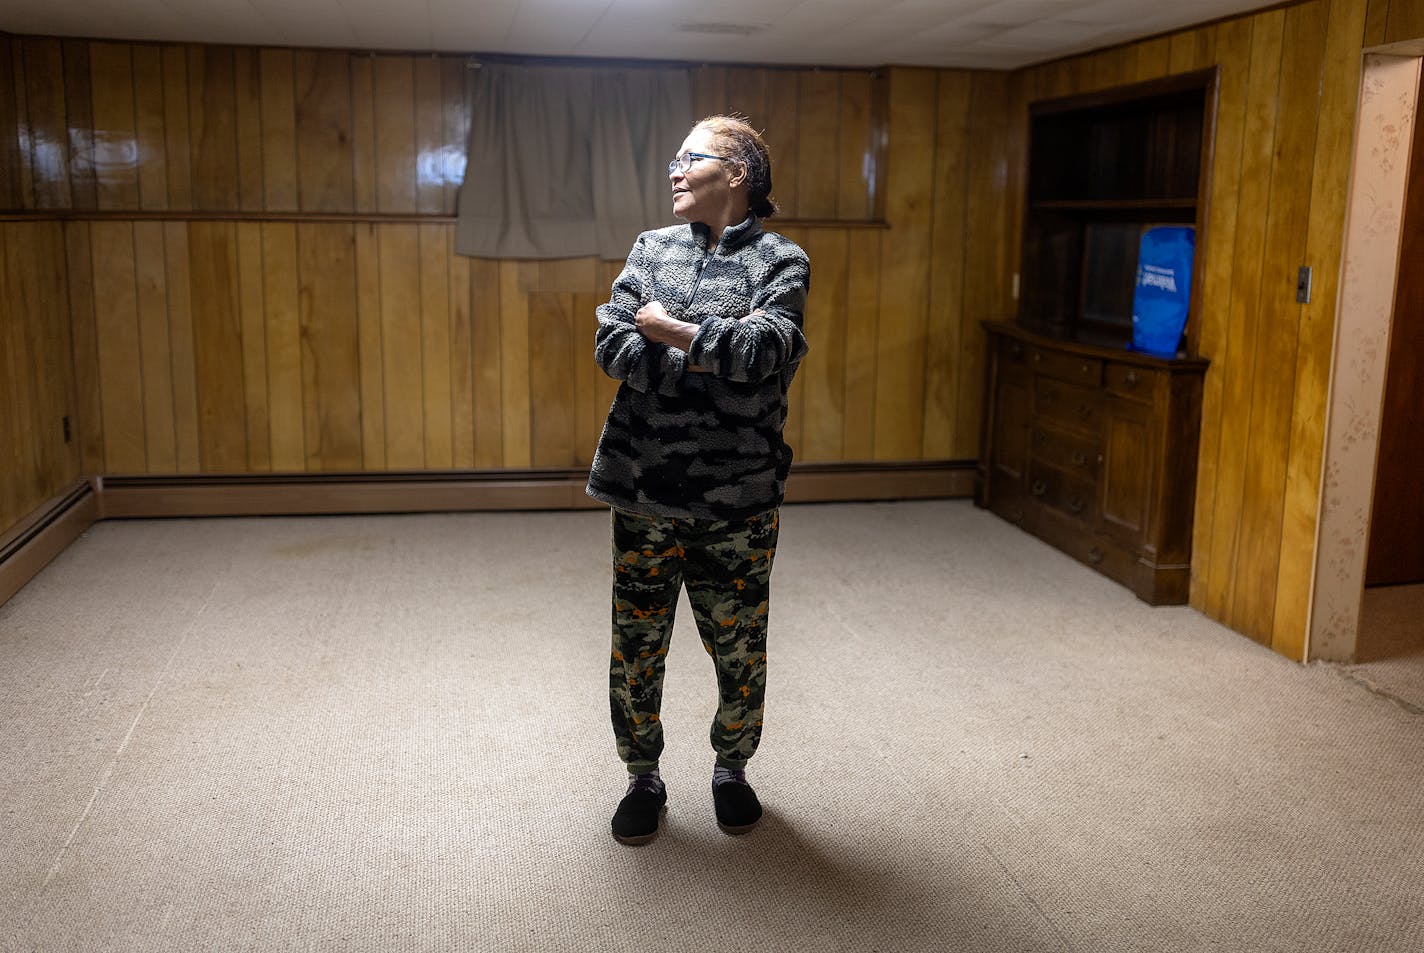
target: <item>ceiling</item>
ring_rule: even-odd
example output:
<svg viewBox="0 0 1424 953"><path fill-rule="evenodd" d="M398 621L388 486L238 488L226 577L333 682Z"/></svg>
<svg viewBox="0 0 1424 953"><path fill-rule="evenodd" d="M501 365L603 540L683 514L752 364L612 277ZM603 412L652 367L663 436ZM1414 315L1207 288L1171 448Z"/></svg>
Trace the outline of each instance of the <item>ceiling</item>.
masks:
<svg viewBox="0 0 1424 953"><path fill-rule="evenodd" d="M4 0L0 29L9 33L251 45L343 48L839 66L911 65L1009 69L1151 35L1274 4L1257 0Z"/></svg>

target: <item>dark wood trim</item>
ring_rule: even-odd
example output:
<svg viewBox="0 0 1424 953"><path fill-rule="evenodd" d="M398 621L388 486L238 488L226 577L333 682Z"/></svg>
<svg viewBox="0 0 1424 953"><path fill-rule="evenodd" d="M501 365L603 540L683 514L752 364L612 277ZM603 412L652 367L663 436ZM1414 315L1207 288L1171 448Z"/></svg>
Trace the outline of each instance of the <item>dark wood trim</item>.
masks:
<svg viewBox="0 0 1424 953"><path fill-rule="evenodd" d="M312 212L124 210L44 209L0 211L0 222L21 221L90 221L233 222L323 224L455 224L456 216L437 214L319 213ZM800 219L777 217L767 223L769 228L838 229L888 230L890 224L883 220Z"/></svg>
<svg viewBox="0 0 1424 953"><path fill-rule="evenodd" d="M99 479L103 518L197 517L320 514L359 514L461 511L581 509L602 507L584 494L587 470L481 471L351 474L232 475L109 477ZM974 460L919 463L796 464L788 481L788 503L968 497L973 492Z"/></svg>
<svg viewBox="0 0 1424 953"><path fill-rule="evenodd" d="M99 519L98 495L88 480L76 485L64 494L47 502L21 523L0 538L0 605L9 600L61 552Z"/></svg>
<svg viewBox="0 0 1424 953"><path fill-rule="evenodd" d="M1215 86L1219 67L1212 66L1207 68L1136 83L1121 85L1086 93L1075 94L1032 102L1029 107L1031 117L1037 117L1088 109L1097 109L1118 105L1129 107L1140 100L1169 96L1179 93L1203 92Z"/></svg>

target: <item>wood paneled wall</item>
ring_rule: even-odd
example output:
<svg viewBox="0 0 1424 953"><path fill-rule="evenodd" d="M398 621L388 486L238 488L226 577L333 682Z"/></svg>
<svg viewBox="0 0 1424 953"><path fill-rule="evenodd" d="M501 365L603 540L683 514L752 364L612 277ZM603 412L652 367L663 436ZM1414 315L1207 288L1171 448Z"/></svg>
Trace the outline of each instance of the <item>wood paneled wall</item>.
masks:
<svg viewBox="0 0 1424 953"><path fill-rule="evenodd" d="M17 208L64 215L76 344L78 418L85 472L114 474L574 467L588 465L614 386L591 364L593 314L620 266L591 259L545 262L470 260L452 254L450 224L469 125L464 58L16 39L0 43L17 83L1 107L20 143L0 180L0 196ZM986 73L701 67L694 74L696 112L742 111L768 131L785 234L804 245L813 259L812 296L806 319L812 350L796 383L788 436L804 462L972 459L977 446L981 317L1009 312L1005 205L1006 76Z"/></svg>
<svg viewBox="0 0 1424 953"><path fill-rule="evenodd" d="M77 434L66 440L65 417L74 425L74 377L71 347L64 230L57 222L0 222L0 537L48 500L78 481L80 473Z"/></svg>

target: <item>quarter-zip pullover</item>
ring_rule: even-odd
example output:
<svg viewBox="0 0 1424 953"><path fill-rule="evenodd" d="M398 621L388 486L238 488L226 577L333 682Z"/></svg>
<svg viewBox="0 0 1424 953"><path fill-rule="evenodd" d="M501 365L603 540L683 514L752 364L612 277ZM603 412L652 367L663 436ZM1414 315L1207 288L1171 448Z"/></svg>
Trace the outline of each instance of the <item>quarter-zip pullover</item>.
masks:
<svg viewBox="0 0 1424 953"><path fill-rule="evenodd" d="M803 250L788 238L764 230L755 215L723 231L720 242L710 248L710 229L697 223L645 232L638 238L606 304L597 309L596 362L609 376L621 381L594 458L587 491L591 497L632 513L681 518L740 519L780 505L793 452L782 438L790 382L808 347L801 327L809 283L809 262ZM658 299L672 317L700 325L688 352L645 339L633 321L640 306ZM688 371L689 364L706 369L706 373Z"/></svg>

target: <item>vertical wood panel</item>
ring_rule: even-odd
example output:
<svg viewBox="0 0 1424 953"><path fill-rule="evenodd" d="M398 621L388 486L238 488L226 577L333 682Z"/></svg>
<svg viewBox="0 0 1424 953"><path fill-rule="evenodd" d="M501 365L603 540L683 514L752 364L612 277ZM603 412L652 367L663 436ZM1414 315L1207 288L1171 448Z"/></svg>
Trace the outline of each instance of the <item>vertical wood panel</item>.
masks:
<svg viewBox="0 0 1424 953"><path fill-rule="evenodd" d="M1252 348L1258 331L1270 175L1275 134L1285 12L1277 9L1253 20L1253 29L1233 273L1226 351L1229 361L1224 370L1222 408L1231 410L1222 418L1217 466L1217 484L1207 594L1211 614L1232 624L1230 614L1237 577L1239 531L1249 438L1247 409L1257 366Z"/></svg>
<svg viewBox="0 0 1424 953"><path fill-rule="evenodd" d="M836 216L840 190L838 181L840 136L839 74L835 72L814 71L800 73L798 87L799 113L796 172L799 185L798 217L813 219L830 219Z"/></svg>
<svg viewBox="0 0 1424 953"><path fill-rule="evenodd" d="M269 398L269 454L272 470L280 472L302 472L307 465L305 401L303 379L303 350L301 336L301 295L298 271L297 226L291 223L266 223L262 227L264 341L266 349L267 382Z"/></svg>
<svg viewBox="0 0 1424 953"><path fill-rule="evenodd" d="M793 156L797 155L797 144L800 139L799 119L800 113L798 73L790 70L768 70L767 75L767 108L765 138L772 151L774 195L785 217L800 217L798 168Z"/></svg>
<svg viewBox="0 0 1424 953"><path fill-rule="evenodd" d="M377 210L376 188L377 178L375 133L374 72L373 58L352 56L348 61L351 92L351 164L354 194L354 210L361 212L372 212Z"/></svg>
<svg viewBox="0 0 1424 953"><path fill-rule="evenodd" d="M434 56L414 58L414 87L413 98L415 165L415 200L412 207L421 214L441 214L445 204L444 153L444 117L442 103L442 81L440 60Z"/></svg>
<svg viewBox="0 0 1424 953"><path fill-rule="evenodd" d="M693 72L693 94L694 110L698 119L724 113L731 109L728 101L727 82L728 70L724 67L704 65Z"/></svg>
<svg viewBox="0 0 1424 953"><path fill-rule="evenodd" d="M65 73L66 126L69 138L71 203L74 208L94 208L96 203L95 159L92 108L91 65L89 59L89 44L82 40L67 39L61 44Z"/></svg>
<svg viewBox="0 0 1424 953"><path fill-rule="evenodd" d="M1385 38L1385 42L1392 43L1424 38L1424 5L1416 0L1390 0Z"/></svg>
<svg viewBox="0 0 1424 953"><path fill-rule="evenodd" d="M529 359L529 316L528 298L524 288L537 283L537 262L500 261L499 266L500 337L502 468L528 468L532 461L530 422Z"/></svg>
<svg viewBox="0 0 1424 953"><path fill-rule="evenodd" d="M1383 44L1385 40L1387 23L1391 4L1391 0L1367 0L1367 13L1363 43L1364 49Z"/></svg>
<svg viewBox="0 0 1424 953"><path fill-rule="evenodd" d="M470 118L466 94L469 83L466 75L471 72L461 57L445 57L441 59L443 132L445 147L443 151L442 172L444 183L443 197L440 209L443 214L455 214L458 188L463 179L466 164L465 157L468 146Z"/></svg>
<svg viewBox="0 0 1424 953"><path fill-rule="evenodd" d="M858 71L844 71L839 76L839 121L840 135L836 150L839 158L836 217L847 220L869 219L874 215L870 199L873 192L874 144L871 140L873 82L871 74Z"/></svg>
<svg viewBox="0 0 1424 953"><path fill-rule="evenodd" d="M240 195L239 188L235 79L235 52L231 48L194 46L187 49L187 71L189 99L189 131L192 150L191 182L193 207L202 210L236 210L239 206Z"/></svg>
<svg viewBox="0 0 1424 953"><path fill-rule="evenodd" d="M767 71L763 69L742 67L725 69L725 92L726 108L734 112L747 116L751 124L760 131L767 115L766 93L767 89Z"/></svg>
<svg viewBox="0 0 1424 953"><path fill-rule="evenodd" d="M196 371L201 468L204 472L243 473L247 460L244 383L241 359L242 350L236 245L236 226L231 223L194 222L189 225L189 252L191 316Z"/></svg>
<svg viewBox="0 0 1424 953"><path fill-rule="evenodd" d="M259 51L250 47L234 51L235 126L238 194L239 208L250 211L260 211L265 209L263 156L264 150L264 133Z"/></svg>
<svg viewBox="0 0 1424 953"><path fill-rule="evenodd" d="M190 265L189 229L187 223L165 223L164 231L169 317L169 336L172 353L176 453L179 472L196 473L202 470L202 447L197 357L192 312L192 271Z"/></svg>
<svg viewBox="0 0 1424 953"><path fill-rule="evenodd" d="M963 287L964 316L961 328L956 434L958 457L976 455L982 400L982 381L985 343L980 321L1008 318L1014 311L1010 273L1011 247L1017 247L1021 232L1021 216L1006 215L1003 210L1014 207L1015 199L1009 195L1010 181L1006 158L1011 131L1009 125L1010 93L1004 76L974 72L970 77L970 95L968 141L975 145L968 153L966 213L966 239L964 244ZM1015 121L1013 134L1021 141L1026 134L1026 118L1021 114Z"/></svg>
<svg viewBox="0 0 1424 953"><path fill-rule="evenodd" d="M69 176L70 152L65 106L65 78L61 43L57 40L29 38L21 41L24 88L30 139L30 149L35 208L68 208L72 205Z"/></svg>
<svg viewBox="0 0 1424 953"><path fill-rule="evenodd" d="M529 341L530 445L531 463L537 467L569 467L574 465L575 394L572 347L573 327L573 294L548 292L529 295Z"/></svg>
<svg viewBox="0 0 1424 953"><path fill-rule="evenodd" d="M28 132L22 127L20 110L17 101L17 85L14 81L18 67L13 52L16 41L0 35L0 208L20 208L30 203L22 198L21 167L29 168L29 157L21 148L21 142L28 138Z"/></svg>
<svg viewBox="0 0 1424 953"><path fill-rule="evenodd" d="M162 222L135 222L133 228L137 315L140 352L140 363L130 370L141 380L146 463L144 473L171 473L177 469L171 350L168 315L167 274Z"/></svg>
<svg viewBox="0 0 1424 953"><path fill-rule="evenodd" d="M1311 161L1314 149L1327 12L1324 0L1316 0L1285 10L1281 72L1277 109L1288 122L1278 122L1269 195L1257 336L1253 346L1257 370L1252 379L1248 448L1242 504L1235 598L1231 616L1237 629L1267 644L1271 638L1280 550L1282 510L1289 454L1294 375L1301 308L1294 300L1294 274L1304 255L1310 203Z"/></svg>
<svg viewBox="0 0 1424 953"><path fill-rule="evenodd" d="M374 125L376 154L376 211L384 213L410 212L416 208L416 135L414 111L414 68L409 57L380 55L374 58Z"/></svg>
<svg viewBox="0 0 1424 953"><path fill-rule="evenodd" d="M0 494L0 515L7 525L31 510L68 485L75 475L75 453L64 444L62 417L71 412L72 372L69 329L63 318L65 271L62 227L56 222L18 222L0 227L0 373L5 376L0 382L0 415L7 419L6 447L0 453L7 487Z"/></svg>
<svg viewBox="0 0 1424 953"><path fill-rule="evenodd" d="M26 513L19 476L23 466L22 456L25 446L20 420L21 398L18 392L19 377L18 368L23 358L21 341L12 339L20 324L16 312L20 306L13 299L7 267L0 267L0 473L5 474L5 479L0 479L0 532L5 531ZM0 223L0 266L4 265L16 240L8 223Z"/></svg>
<svg viewBox="0 0 1424 953"><path fill-rule="evenodd" d="M1171 37L1159 37L1136 45L1136 59L1133 80L1139 82L1159 78L1168 74L1170 66L1171 44Z"/></svg>
<svg viewBox="0 0 1424 953"><path fill-rule="evenodd" d="M263 178L263 207L268 211L292 211L298 209L296 119L294 84L294 56L291 50L263 49L260 56L261 153Z"/></svg>
<svg viewBox="0 0 1424 953"><path fill-rule="evenodd" d="M130 49L133 91L136 171L138 183L138 208L145 210L163 210L169 206L166 135L163 52L160 47L136 43ZM108 81L107 76L99 73L96 88Z"/></svg>
<svg viewBox="0 0 1424 953"><path fill-rule="evenodd" d="M168 193L168 209L193 209L192 161L193 155L190 147L188 62L185 48L180 46L165 46L162 51L164 116L166 133L165 168Z"/></svg>
<svg viewBox="0 0 1424 953"><path fill-rule="evenodd" d="M299 51L295 58L295 88L298 203L303 212L353 212L353 167L349 144L353 133L351 77L348 68L350 58L346 53Z"/></svg>
<svg viewBox="0 0 1424 953"><path fill-rule="evenodd" d="M449 358L451 402L452 464L455 468L468 469L475 467L474 368L472 356L471 259L454 254L449 262L448 303L450 322L450 341ZM453 226L446 226L446 247L453 247Z"/></svg>
<svg viewBox="0 0 1424 953"><path fill-rule="evenodd" d="M35 138L29 118L29 109L26 91L26 62L24 42L20 40L0 36L0 40L7 40L10 53L10 71L5 77L11 81L10 88L13 96L15 116L16 142L19 161L16 168L17 174L15 185L17 197L17 207L28 209L35 208L34 178L35 150Z"/></svg>
<svg viewBox="0 0 1424 953"><path fill-rule="evenodd" d="M847 316L849 273L849 239L846 230L815 230L808 235L806 249L812 263L813 276L804 327L810 350L798 373L803 382L804 408L800 459L804 461L834 461L842 459L846 414L845 399Z"/></svg>
<svg viewBox="0 0 1424 953"><path fill-rule="evenodd" d="M385 225L377 228L380 276L382 364L387 467L394 470L418 469L424 466L424 435L419 276L418 227L407 225Z"/></svg>
<svg viewBox="0 0 1424 953"><path fill-rule="evenodd" d="M140 158L135 110L133 69L130 44L94 43L89 51L92 68L101 80L93 89L92 104L94 156L92 169L96 177L96 200L99 209L134 209L140 207L139 179Z"/></svg>
<svg viewBox="0 0 1424 953"><path fill-rule="evenodd" d="M932 232L933 263L930 281L929 333L926 342L926 405L921 456L930 459L948 459L956 452L957 440L962 318L964 311L963 277L964 251L970 242L965 223L968 193L969 111L972 87L969 74L957 71L941 73L938 81Z"/></svg>
<svg viewBox="0 0 1424 953"><path fill-rule="evenodd" d="M1216 62L1215 51L1215 26L1209 26L1173 34L1170 39L1169 66L1170 73L1176 74L1206 68Z"/></svg>
<svg viewBox="0 0 1424 953"><path fill-rule="evenodd" d="M357 308L354 283L355 251L351 224L302 224L297 229L300 322L302 347L302 382L306 463L308 470L342 471L359 469L362 461L360 406L361 400ZM394 266L410 270L409 285L414 285L415 260L400 255L406 250L399 240L393 245ZM402 306L418 316L419 294L406 296ZM418 323L415 334L400 339L406 350L418 347ZM413 231L413 226L394 226L402 235ZM413 433L418 458L419 427ZM411 403L418 415L419 399ZM422 466L418 460L410 466Z"/></svg>
<svg viewBox="0 0 1424 953"><path fill-rule="evenodd" d="M851 461L869 461L874 459L877 381L877 342L879 338L879 311L882 235L877 231L857 230L850 233L847 284L847 323L845 345L845 406L844 459Z"/></svg>
<svg viewBox="0 0 1424 953"><path fill-rule="evenodd" d="M882 250L875 432L875 458L879 460L911 460L919 457L923 434L925 367L924 343L927 332L929 277L924 265L930 254L933 168L921 159L934 153L937 81L934 71L897 69L891 73L890 108L891 150L889 160L886 211L893 230L883 237L887 247Z"/></svg>
<svg viewBox="0 0 1424 953"><path fill-rule="evenodd" d="M1212 361L1203 384L1201 436L1199 440L1197 494L1194 511L1191 604L1210 614L1209 605L1220 603L1208 598L1208 581L1214 577L1211 566L1225 378L1231 355L1227 351L1231 292L1233 280L1243 150L1245 146L1247 87L1253 26L1248 18L1221 23L1217 35L1218 50L1223 63L1219 74L1213 173L1208 204L1210 218L1207 239L1200 251L1203 276L1199 286L1205 303L1197 309L1201 322L1198 344L1201 354Z"/></svg>
<svg viewBox="0 0 1424 953"><path fill-rule="evenodd" d="M451 345L449 261L453 255L453 231L443 225L420 225L419 232L422 372L425 443L425 467L433 469L450 469L453 465Z"/></svg>
<svg viewBox="0 0 1424 953"><path fill-rule="evenodd" d="M81 472L91 474L104 473L103 423L103 402L100 387L100 363L93 280L93 260L90 245L90 224L85 222L71 222L64 225L69 313L74 356L75 402L76 417L74 430L78 441Z"/></svg>
<svg viewBox="0 0 1424 953"><path fill-rule="evenodd" d="M104 473L113 474L136 474L145 472L146 461L142 386L140 377L132 371L141 366L142 358L139 340L134 262L134 239L132 225L126 222L96 222L91 226L97 350L99 355L99 389L104 409L103 422Z"/></svg>
<svg viewBox="0 0 1424 953"><path fill-rule="evenodd" d="M503 389L501 369L502 344L501 321L501 279L499 263L488 259L473 259L470 264L470 276L472 340L475 444L475 468L490 469L501 467L503 459Z"/></svg>
<svg viewBox="0 0 1424 953"><path fill-rule="evenodd" d="M379 237L376 225L359 224L354 227L357 310L360 377L362 460L366 470L381 470L386 468L385 388L383 361L384 357Z"/></svg>
<svg viewBox="0 0 1424 953"><path fill-rule="evenodd" d="M242 346L241 363L243 369L247 459L247 468L259 472L269 472L272 468L268 347L266 339L264 264L262 225L256 222L242 222L237 225L237 244L239 307Z"/></svg>

